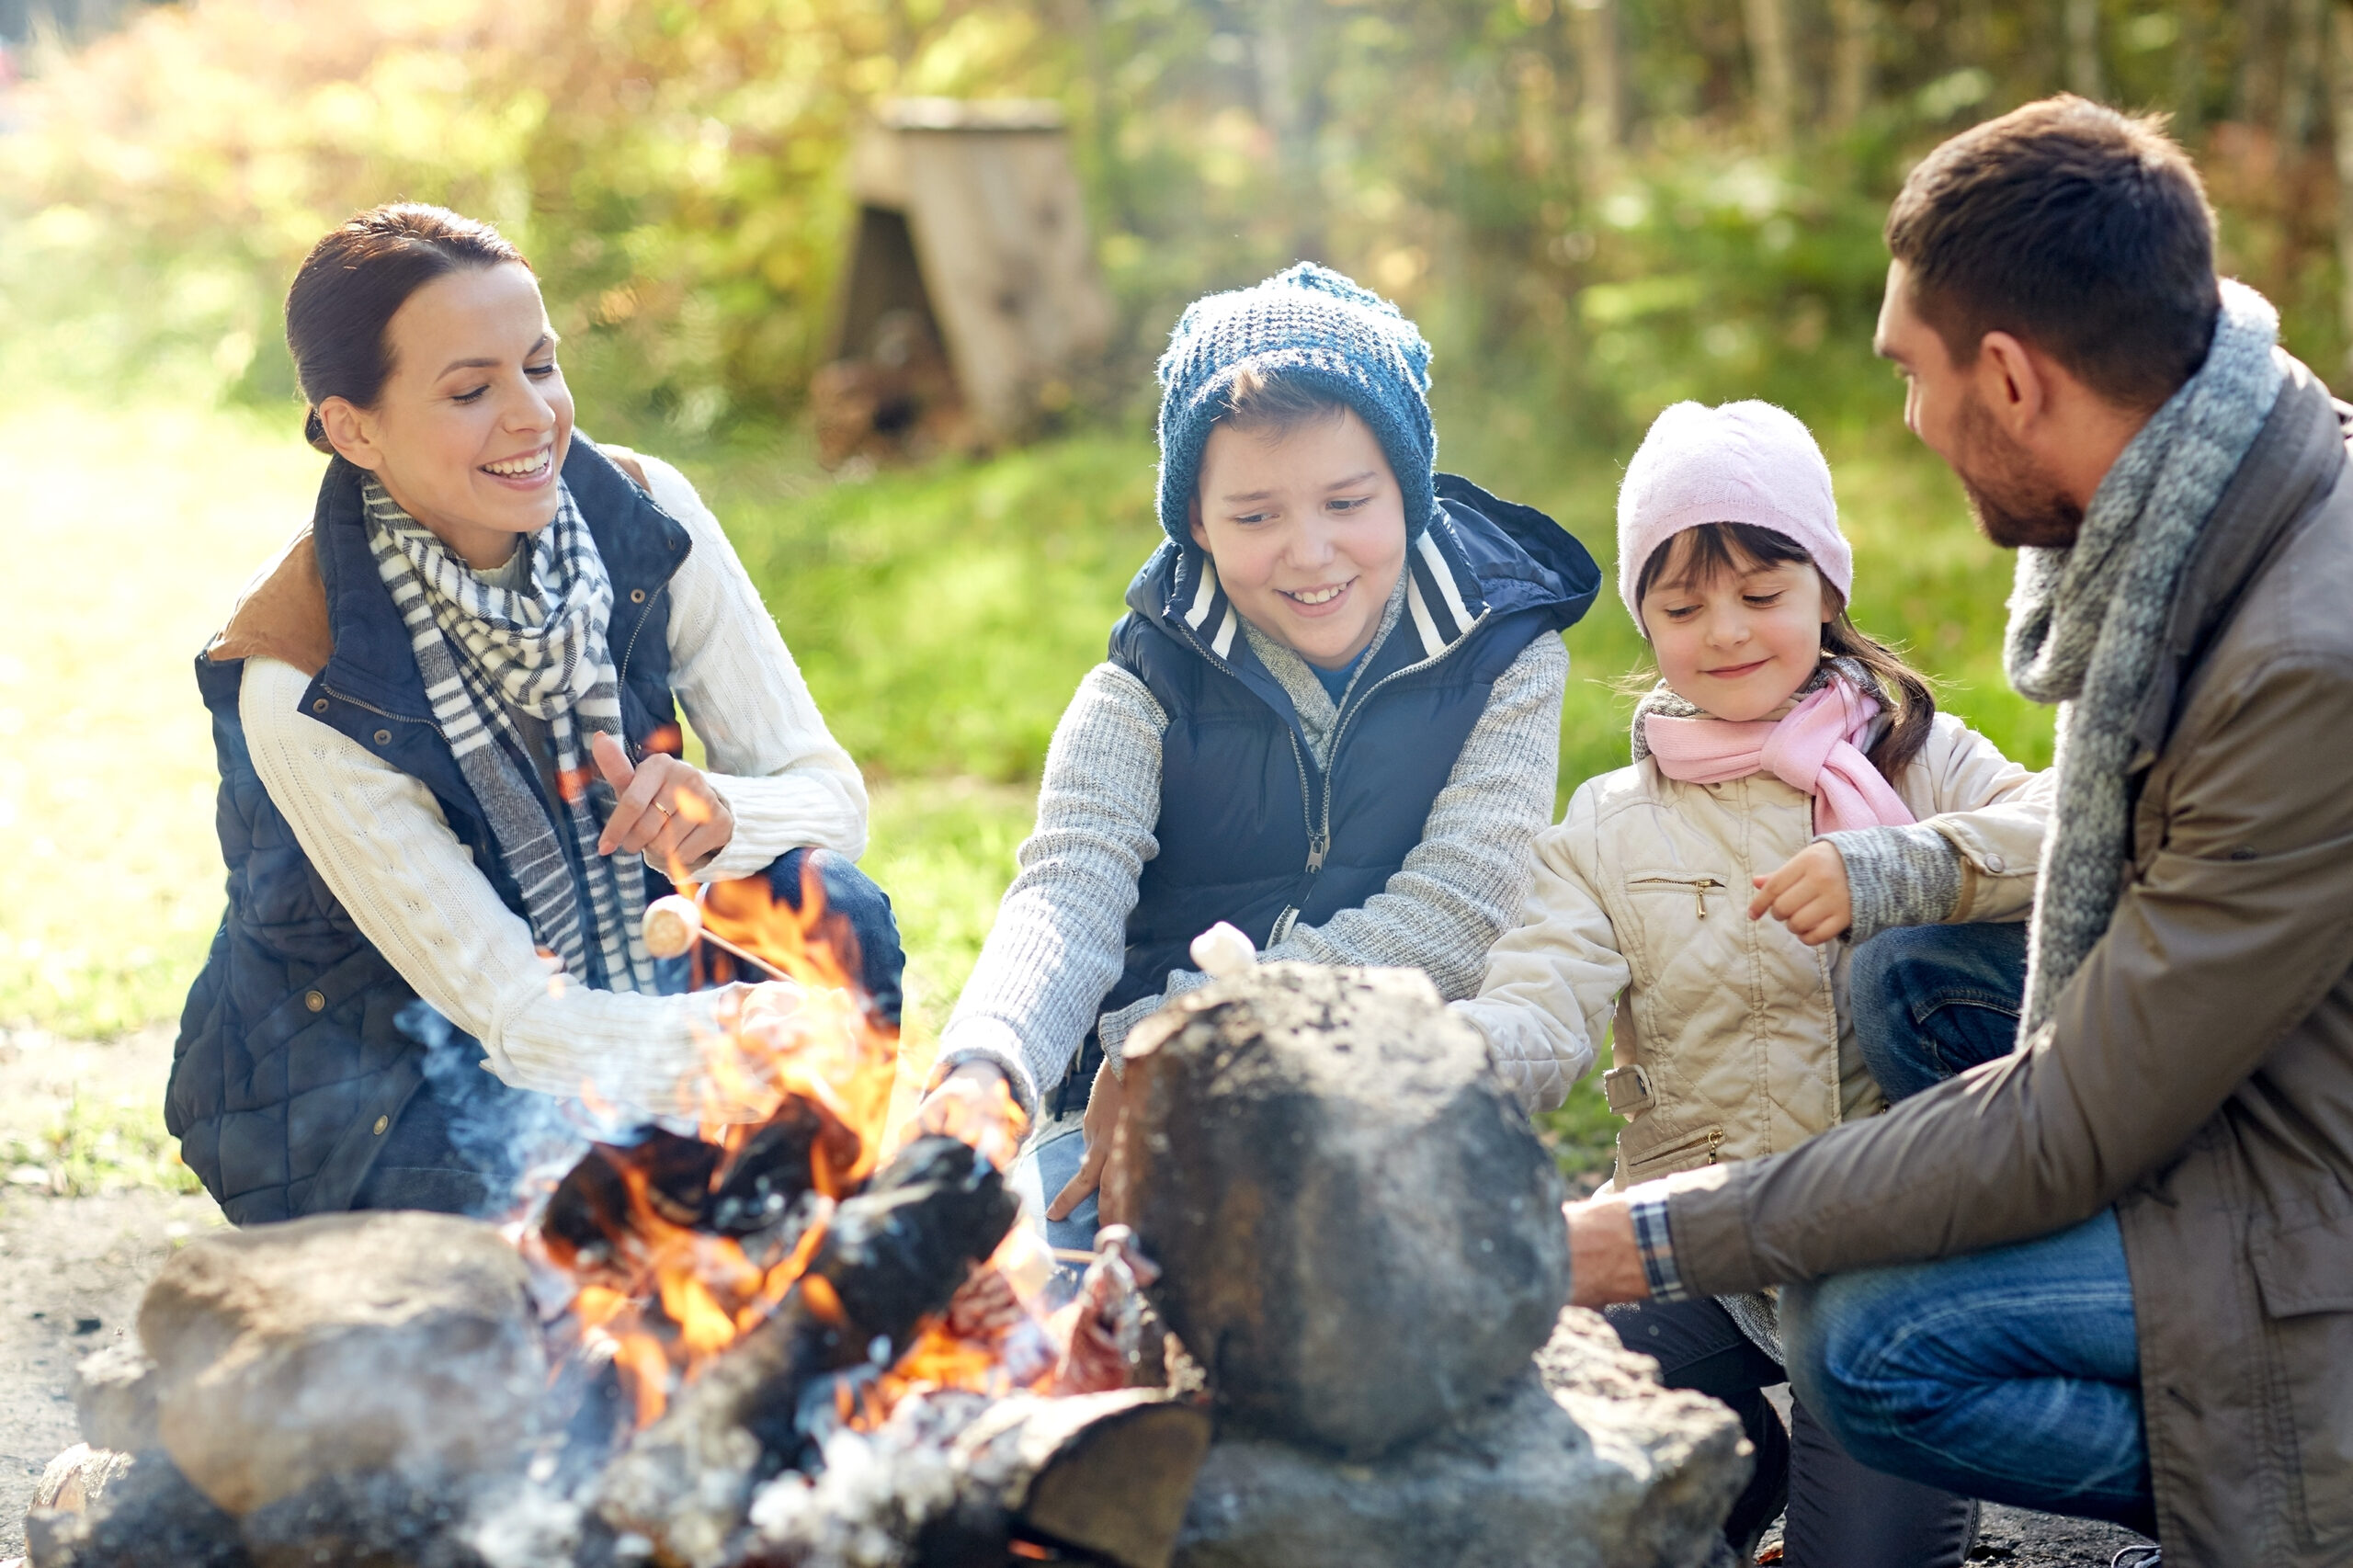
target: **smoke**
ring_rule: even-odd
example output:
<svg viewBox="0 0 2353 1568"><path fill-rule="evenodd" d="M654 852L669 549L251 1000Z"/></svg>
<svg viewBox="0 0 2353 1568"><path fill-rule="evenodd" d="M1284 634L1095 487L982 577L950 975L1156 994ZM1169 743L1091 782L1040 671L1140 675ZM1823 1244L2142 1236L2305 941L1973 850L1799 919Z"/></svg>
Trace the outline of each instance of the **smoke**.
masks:
<svg viewBox="0 0 2353 1568"><path fill-rule="evenodd" d="M548 1187L586 1151L590 1131L581 1125L583 1111L552 1096L508 1085L489 1071L482 1046L422 1000L410 1002L396 1017L396 1027L424 1050L424 1085L402 1115L402 1132L393 1135L408 1147L441 1142L448 1159L480 1176L482 1197L462 1210L472 1217L492 1219L506 1217Z"/></svg>

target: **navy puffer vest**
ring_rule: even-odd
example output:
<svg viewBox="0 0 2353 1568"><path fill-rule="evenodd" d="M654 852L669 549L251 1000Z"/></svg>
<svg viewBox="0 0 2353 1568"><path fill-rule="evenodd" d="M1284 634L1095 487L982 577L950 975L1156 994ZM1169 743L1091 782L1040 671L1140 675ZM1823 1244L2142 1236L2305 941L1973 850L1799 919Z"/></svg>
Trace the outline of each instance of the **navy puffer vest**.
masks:
<svg viewBox="0 0 2353 1568"><path fill-rule="evenodd" d="M234 1223L272 1221L346 1208L421 1079L425 1049L396 1028L395 1017L416 994L365 937L312 866L254 770L238 717L243 663L198 656L197 679L212 721L222 782L215 818L228 872L226 914L183 1012L165 1116L185 1158ZM427 786L451 828L510 908L525 911L483 812L432 716L410 642L367 541L358 469L332 459L321 488L312 533L335 651L305 692L303 710ZM669 680L666 585L689 552L688 534L587 440L575 436L562 472L612 579L615 601L608 631L631 757L680 745ZM649 869L649 896L670 890Z"/></svg>
<svg viewBox="0 0 2353 1568"><path fill-rule="evenodd" d="M1439 513L1408 553L1405 613L1356 681L1336 720L1326 768L1319 768L1288 693L1255 655L1205 554L1165 544L1133 582L1108 656L1142 680L1166 714L1156 857L1145 865L1127 929L1124 973L1101 1007L1107 1013L1164 990L1170 971L1191 968L1190 939L1222 919L1267 948L1299 925L1313 926L1380 892L1422 836L1426 822L1498 678L1537 636L1555 634L1583 616L1599 587L1599 570L1581 543L1540 511L1496 498L1456 475L1438 475Z"/></svg>

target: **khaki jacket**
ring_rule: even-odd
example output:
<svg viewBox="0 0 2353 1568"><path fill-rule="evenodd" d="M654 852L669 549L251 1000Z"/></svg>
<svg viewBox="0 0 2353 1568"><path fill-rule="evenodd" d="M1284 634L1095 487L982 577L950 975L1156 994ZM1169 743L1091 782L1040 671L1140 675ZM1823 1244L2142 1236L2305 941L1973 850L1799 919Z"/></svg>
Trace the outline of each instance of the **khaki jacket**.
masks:
<svg viewBox="0 0 2353 1568"><path fill-rule="evenodd" d="M1668 1212L1678 1266L1694 1290L1721 1294L1881 1264L1964 1254L2069 1227L2113 1205L2121 1228L2134 1292L2143 1415L2167 1568L2319 1568L2353 1562L2353 495L2340 417L2353 415L2292 361L2289 381L2189 560L2167 630L2168 657L2143 702L2129 880L2109 927L2060 997L2052 1023L2013 1055L1778 1158L1675 1176Z"/></svg>
<svg viewBox="0 0 2353 1568"><path fill-rule="evenodd" d="M1806 947L1776 920L1747 918L1753 877L1770 873L1813 840L1812 798L1768 773L1705 786L1668 779L1650 758L1581 785L1559 824L1538 836L1533 882L1520 924L1491 949L1480 996L1456 1006L1486 1038L1500 1070L1532 1107L1557 1105L1614 1022L1613 1069L1604 1078L1610 1107L1631 1121L1619 1135L1618 1185L1722 1161L1768 1155L1881 1107L1883 1097L1856 1052L1847 1001L1847 943ZM1957 920L2019 920L2029 912L2047 812L2047 787L1951 715L1939 713L1921 751L1893 782L1908 809L1959 848L1964 873Z"/></svg>

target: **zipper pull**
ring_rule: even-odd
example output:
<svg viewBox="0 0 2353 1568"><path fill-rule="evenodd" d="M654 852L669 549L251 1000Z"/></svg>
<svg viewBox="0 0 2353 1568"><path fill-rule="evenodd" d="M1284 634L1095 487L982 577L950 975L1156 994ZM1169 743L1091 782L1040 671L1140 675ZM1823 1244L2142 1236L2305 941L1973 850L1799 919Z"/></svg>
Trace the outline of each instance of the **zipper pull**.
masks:
<svg viewBox="0 0 2353 1568"><path fill-rule="evenodd" d="M1310 872L1320 872L1324 861L1329 843L1329 833L1313 835L1305 869Z"/></svg>
<svg viewBox="0 0 2353 1568"><path fill-rule="evenodd" d="M1719 1129L1711 1131L1708 1139L1706 1164L1712 1165L1717 1163L1717 1152L1723 1140L1722 1130Z"/></svg>
<svg viewBox="0 0 2353 1568"><path fill-rule="evenodd" d="M1697 904L1698 917L1703 920L1708 917L1706 900L1708 886L1705 882L1695 883L1694 889Z"/></svg>

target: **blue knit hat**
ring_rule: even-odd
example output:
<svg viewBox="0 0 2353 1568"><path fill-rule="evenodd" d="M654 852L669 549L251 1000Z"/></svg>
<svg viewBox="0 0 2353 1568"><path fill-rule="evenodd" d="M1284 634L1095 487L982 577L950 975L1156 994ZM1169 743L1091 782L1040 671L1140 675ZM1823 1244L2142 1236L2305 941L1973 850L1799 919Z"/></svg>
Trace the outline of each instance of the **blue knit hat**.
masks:
<svg viewBox="0 0 2353 1568"><path fill-rule="evenodd" d="M1403 493L1409 543L1421 535L1434 508L1435 428L1427 400L1430 350L1415 325L1390 303L1336 272L1306 262L1251 288L1203 297L1186 310L1156 369L1164 392L1159 418L1160 465L1159 514L1164 529L1179 543L1190 541L1189 518L1203 450L1235 374L1245 367L1328 393L1356 411L1381 446Z"/></svg>

